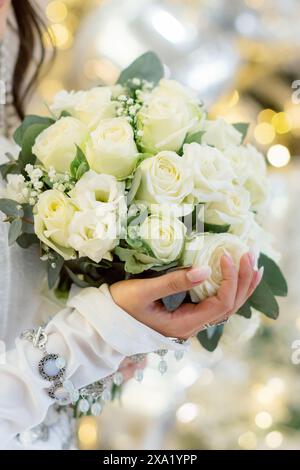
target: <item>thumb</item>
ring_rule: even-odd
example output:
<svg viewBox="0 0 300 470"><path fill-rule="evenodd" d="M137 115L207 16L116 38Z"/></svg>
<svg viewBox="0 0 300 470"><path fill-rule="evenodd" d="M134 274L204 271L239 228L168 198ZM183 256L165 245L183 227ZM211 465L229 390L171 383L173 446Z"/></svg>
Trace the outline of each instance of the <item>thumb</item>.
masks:
<svg viewBox="0 0 300 470"><path fill-rule="evenodd" d="M204 266L200 268L184 269L177 270L156 278L149 279L145 282L144 291L144 296L150 301L154 301L170 295L186 291L198 285L208 278L211 274L211 268L208 266Z"/></svg>

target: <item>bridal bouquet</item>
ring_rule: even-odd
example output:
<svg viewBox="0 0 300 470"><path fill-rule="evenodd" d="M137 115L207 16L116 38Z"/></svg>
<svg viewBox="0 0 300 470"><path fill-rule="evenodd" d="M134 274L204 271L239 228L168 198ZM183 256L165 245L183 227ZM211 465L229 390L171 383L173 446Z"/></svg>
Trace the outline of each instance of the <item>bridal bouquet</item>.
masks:
<svg viewBox="0 0 300 470"><path fill-rule="evenodd" d="M17 242L23 249L38 242L41 260L48 263L49 288L54 288L57 296L66 297L73 282L81 287L96 286L135 276L155 276L179 267L209 265L212 269L211 277L188 293L163 299L170 311L186 300L197 302L215 294L221 282L220 258L227 251L238 265L242 255L250 250L256 254L258 266L264 266L264 278L250 299L237 313L249 319L253 308L274 319L278 317L278 306L275 296L287 295L286 283L274 260L269 238L261 225L268 198L268 184L265 159L252 145L244 144L248 125L243 123L230 124L222 119L209 120L202 105L194 94L177 82L163 78L163 67L156 55L149 51L121 73L116 86L104 86L77 92L60 91L50 106L51 117L28 115L13 136L20 149L18 160L8 154L8 162L0 167L2 175L8 182L0 207L10 225L9 243ZM225 326L219 325L200 332L197 338L206 349L214 350Z"/></svg>

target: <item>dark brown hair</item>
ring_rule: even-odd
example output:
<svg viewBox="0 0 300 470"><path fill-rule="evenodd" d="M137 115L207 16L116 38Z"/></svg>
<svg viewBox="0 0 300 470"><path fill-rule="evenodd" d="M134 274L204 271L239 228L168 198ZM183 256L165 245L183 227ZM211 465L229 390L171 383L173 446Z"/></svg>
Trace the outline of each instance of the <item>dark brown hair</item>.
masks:
<svg viewBox="0 0 300 470"><path fill-rule="evenodd" d="M12 0L12 6L14 11L18 37L19 39L19 48L13 76L12 92L13 96L13 104L18 115L22 119L24 116L24 105L26 99L35 86L46 58L46 53L43 41L43 34L47 29L36 7L31 0Z"/></svg>

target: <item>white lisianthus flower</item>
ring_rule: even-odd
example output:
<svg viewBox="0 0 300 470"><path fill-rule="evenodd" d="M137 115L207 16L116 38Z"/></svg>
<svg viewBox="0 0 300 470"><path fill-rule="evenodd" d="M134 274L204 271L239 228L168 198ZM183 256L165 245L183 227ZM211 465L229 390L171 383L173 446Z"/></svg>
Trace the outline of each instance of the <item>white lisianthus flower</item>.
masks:
<svg viewBox="0 0 300 470"><path fill-rule="evenodd" d="M117 212L111 209L109 205L105 206L104 205L96 208L96 209L77 212L74 215L69 227L69 234L68 243L78 252L80 257L84 257L85 256L98 263L103 259L112 260L112 256L111 251L119 244L118 235Z"/></svg>
<svg viewBox="0 0 300 470"><path fill-rule="evenodd" d="M191 289L190 294L193 301L198 302L216 294L222 282L221 259L224 254L228 254L232 257L233 261L238 268L242 255L248 252L249 250L246 244L236 236L226 233L219 233L217 234L206 234L197 236L191 240L187 241L183 260L185 265L191 265L194 267L209 266L212 270L211 276L201 284Z"/></svg>
<svg viewBox="0 0 300 470"><path fill-rule="evenodd" d="M113 208L117 208L125 203L125 187L124 183L118 181L114 176L105 174L99 174L92 170L88 170L76 184L69 194L74 204L81 210L93 209L105 204L110 204Z"/></svg>
<svg viewBox="0 0 300 470"><path fill-rule="evenodd" d="M4 190L0 192L0 196L9 199L13 200L19 203L19 204L28 203L30 195L30 192L25 183L25 179L23 175L15 174L7 174L7 185Z"/></svg>
<svg viewBox="0 0 300 470"><path fill-rule="evenodd" d="M116 116L116 102L112 101L112 87L96 87L86 91L68 92L65 90L60 91L54 98L54 103L49 107L56 117L59 117L64 110L87 125L90 129L94 129L99 124L100 120L107 118L111 118Z"/></svg>
<svg viewBox="0 0 300 470"><path fill-rule="evenodd" d="M242 185L250 192L251 202L252 209L257 210L267 202L269 189L269 185L267 177L267 168L264 156L252 145L249 144L245 146L230 146L224 150L224 154L230 163L235 174L235 183Z"/></svg>
<svg viewBox="0 0 300 470"><path fill-rule="evenodd" d="M218 201L210 202L205 205L205 210L204 215L206 223L218 225L233 225L242 223L250 215L250 196L248 191L242 187L234 187L229 191L222 193L222 198Z"/></svg>
<svg viewBox="0 0 300 470"><path fill-rule="evenodd" d="M68 241L69 235L69 226L75 213L76 209L72 203L70 198L63 193L57 190L48 190L41 194L34 210L34 225L35 233L42 242L57 252L65 259L69 259L74 255L74 251L71 247Z"/></svg>
<svg viewBox="0 0 300 470"><path fill-rule="evenodd" d="M63 117L39 134L32 149L33 153L44 166L47 170L52 167L57 171L62 173L69 172L71 163L76 155L76 145L81 147L88 137L88 129L82 122L72 117Z"/></svg>
<svg viewBox="0 0 300 470"><path fill-rule="evenodd" d="M185 166L191 169L194 181L194 186L193 195L197 203L211 201L222 200L222 196L220 192L232 189L232 181L234 177L233 171L229 163L224 156L218 149L205 145L201 145L197 143L192 143L184 145L183 161Z"/></svg>
<svg viewBox="0 0 300 470"><path fill-rule="evenodd" d="M139 235L150 248L155 258L156 258L163 264L172 262L180 258L185 243L186 227L179 219L171 215L165 215L153 214L148 216L141 225L139 231Z"/></svg>
<svg viewBox="0 0 300 470"><path fill-rule="evenodd" d="M137 170L133 181L132 188L136 200L145 202L150 206L152 212L172 212L176 215L183 215L192 211L190 204L185 204L187 198L191 193L193 189L193 180L190 168L185 163L183 159L174 152L164 151L153 157L145 159L139 166Z"/></svg>
<svg viewBox="0 0 300 470"><path fill-rule="evenodd" d="M205 129L206 131L202 137L202 143L210 145L215 147L220 150L224 150L230 145L237 145L241 144L242 140L242 135L234 126L227 122L223 118L219 118L212 121L207 121L205 125Z"/></svg>
<svg viewBox="0 0 300 470"><path fill-rule="evenodd" d="M145 152L154 153L164 150L177 151L181 148L187 134L200 130L203 113L195 96L192 95L190 91L175 81L171 80L162 79L157 87L155 87L151 93L145 95L145 101L137 116L138 127L142 136L141 137L140 143Z"/></svg>
<svg viewBox="0 0 300 470"><path fill-rule="evenodd" d="M98 173L104 173L112 175L119 179L123 179L131 175L134 169L138 152L134 139L134 135L133 130L126 118L114 118L101 121L95 131L91 133L91 137L86 146L86 156L91 168Z"/></svg>

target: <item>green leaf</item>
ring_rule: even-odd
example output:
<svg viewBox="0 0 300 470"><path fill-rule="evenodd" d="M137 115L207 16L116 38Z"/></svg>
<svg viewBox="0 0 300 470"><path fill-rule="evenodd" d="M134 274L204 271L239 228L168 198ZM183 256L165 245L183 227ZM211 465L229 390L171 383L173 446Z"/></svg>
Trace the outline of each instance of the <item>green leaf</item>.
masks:
<svg viewBox="0 0 300 470"><path fill-rule="evenodd" d="M251 307L252 307L266 315L268 317L273 319L277 319L279 314L279 307L274 295L269 287L264 280L262 280L252 295L249 300Z"/></svg>
<svg viewBox="0 0 300 470"><path fill-rule="evenodd" d="M274 261L264 254L260 254L258 265L260 267L264 267L263 279L269 287L275 296L287 296L288 292L288 288L287 283L279 267Z"/></svg>
<svg viewBox="0 0 300 470"><path fill-rule="evenodd" d="M165 307L168 312L172 312L179 308L180 306L183 302L186 296L187 292L185 291L186 292L182 292L175 294L170 295L163 298L162 301Z"/></svg>
<svg viewBox="0 0 300 470"><path fill-rule="evenodd" d="M204 223L204 230L205 232L216 233L225 233L229 231L230 227L230 225L220 225Z"/></svg>
<svg viewBox="0 0 300 470"><path fill-rule="evenodd" d="M24 213L22 207L18 202L8 199L2 198L4 199L0 199L0 211L1 211L9 217L23 217Z"/></svg>
<svg viewBox="0 0 300 470"><path fill-rule="evenodd" d="M8 174L16 173L20 172L18 170L18 165L17 161L11 161L0 165L0 173L3 179L6 179Z"/></svg>
<svg viewBox="0 0 300 470"><path fill-rule="evenodd" d="M26 116L21 125L22 126L19 126L15 132L13 137L16 143L21 147L22 147L23 139L25 133L27 129L31 126L36 124L40 124L45 126L48 127L54 123L55 123L55 120L48 117L43 117L35 115L30 115Z"/></svg>
<svg viewBox="0 0 300 470"><path fill-rule="evenodd" d="M244 141L247 135L247 134L249 127L249 125L251 124L247 123L239 122L241 123L236 123L232 125L242 134L242 141Z"/></svg>
<svg viewBox="0 0 300 470"><path fill-rule="evenodd" d="M10 245L14 244L18 237L21 235L22 231L22 221L20 218L16 218L11 222L8 235L8 239L9 245Z"/></svg>
<svg viewBox="0 0 300 470"><path fill-rule="evenodd" d="M201 345L207 350L211 352L215 350L216 349L221 338L223 333L224 327L224 325L217 325L219 326L214 326L210 327L205 330L200 332L197 334L197 338Z"/></svg>
<svg viewBox="0 0 300 470"><path fill-rule="evenodd" d="M77 150L76 155L72 162L71 161L70 170L71 175L75 180L79 180L83 175L85 173L90 169L88 162L83 152L80 148L80 147L76 146Z"/></svg>
<svg viewBox="0 0 300 470"><path fill-rule="evenodd" d="M38 135L49 126L42 124L35 124L27 128L23 136L22 143L22 149L20 157L21 165L24 169L27 164L34 164L36 160L36 156L32 152L32 148Z"/></svg>
<svg viewBox="0 0 300 470"><path fill-rule="evenodd" d="M157 55L153 52L149 51L139 57L121 73L117 83L123 85L125 85L127 81L134 78L138 78L143 79L156 84L163 78L164 74L164 69L162 64L160 60Z"/></svg>
<svg viewBox="0 0 300 470"><path fill-rule="evenodd" d="M20 235L16 241L19 246L24 249L26 249L30 247L32 245L40 242L36 235L34 234L24 233Z"/></svg>
<svg viewBox="0 0 300 470"><path fill-rule="evenodd" d="M65 267L65 268L69 276L76 286L83 288L91 286L90 285L90 284L81 279L66 266Z"/></svg>
<svg viewBox="0 0 300 470"><path fill-rule="evenodd" d="M251 318L252 313L251 308L251 306L248 300L236 313L239 315L244 317L248 319Z"/></svg>
<svg viewBox="0 0 300 470"><path fill-rule="evenodd" d="M64 110L65 111L62 111L60 115L57 120L58 120L64 117L70 117L72 116L69 112Z"/></svg>
<svg viewBox="0 0 300 470"><path fill-rule="evenodd" d="M205 132L204 131L200 131L195 133L187 135L187 136L185 139L184 144L198 143L201 144L202 138Z"/></svg>
<svg viewBox="0 0 300 470"><path fill-rule="evenodd" d="M52 289L55 285L59 277L62 268L64 263L64 261L63 257L58 254L59 253L51 252L51 259L48 260L48 283L49 289Z"/></svg>

